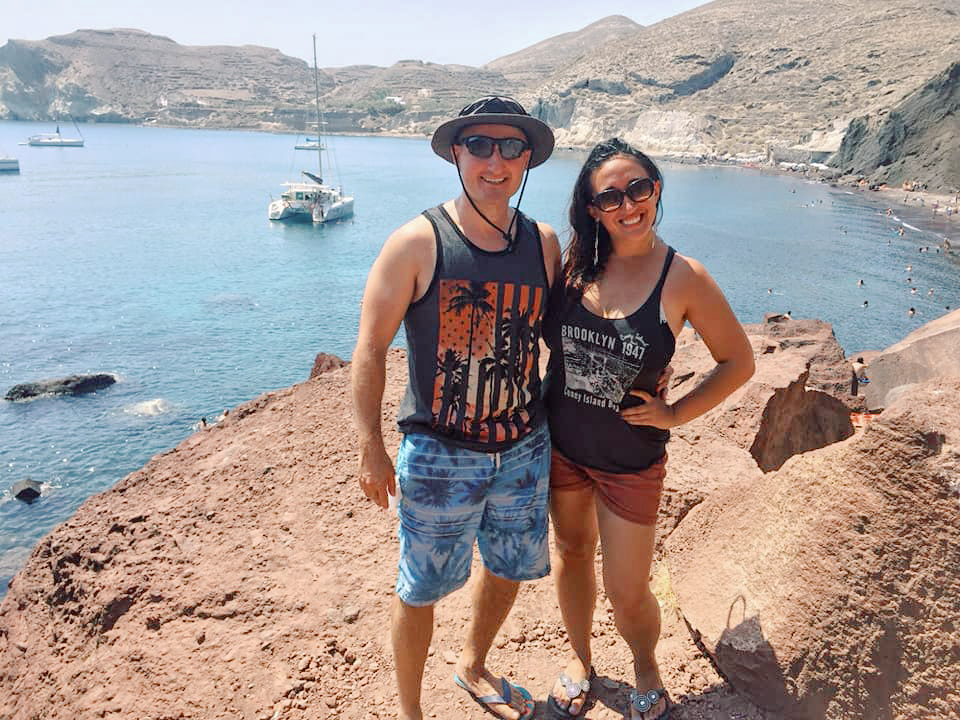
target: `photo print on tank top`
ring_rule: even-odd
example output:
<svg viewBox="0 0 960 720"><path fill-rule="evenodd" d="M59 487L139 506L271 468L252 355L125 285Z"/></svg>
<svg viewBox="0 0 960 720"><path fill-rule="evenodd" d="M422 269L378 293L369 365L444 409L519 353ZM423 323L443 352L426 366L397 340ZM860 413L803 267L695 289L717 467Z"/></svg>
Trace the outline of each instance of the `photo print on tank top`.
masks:
<svg viewBox="0 0 960 720"><path fill-rule="evenodd" d="M546 292L542 287L510 283L482 282L463 280L440 280L439 285L439 329L432 409L433 427L441 431L458 431L465 436L482 442L493 441L500 442L519 439L529 424L530 418L527 408L540 393L539 375L535 372L539 359L540 320L544 307Z"/></svg>
<svg viewBox="0 0 960 720"><path fill-rule="evenodd" d="M623 400L643 367L643 357L649 345L641 332L629 332L622 334L608 333L566 323L561 326L561 339L564 357L565 381L564 395L581 404L619 411Z"/></svg>

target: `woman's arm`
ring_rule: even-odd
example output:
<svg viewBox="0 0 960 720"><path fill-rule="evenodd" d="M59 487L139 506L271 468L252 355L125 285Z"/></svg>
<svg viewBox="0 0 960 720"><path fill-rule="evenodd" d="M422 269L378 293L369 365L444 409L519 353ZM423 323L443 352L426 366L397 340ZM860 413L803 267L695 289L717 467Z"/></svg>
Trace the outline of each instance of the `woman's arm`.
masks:
<svg viewBox="0 0 960 720"><path fill-rule="evenodd" d="M654 396L642 391L633 391L633 395L644 398L645 404L623 410L620 415L630 424L645 425L666 429L683 424L705 413L720 403L752 376L755 367L752 349L742 326L734 314L722 292L705 268L696 260L677 255L675 261L679 261L673 278L669 278L664 288L664 303L669 315L679 316L681 329L684 321L688 321L702 338L717 364L691 391L670 405L662 395Z"/></svg>

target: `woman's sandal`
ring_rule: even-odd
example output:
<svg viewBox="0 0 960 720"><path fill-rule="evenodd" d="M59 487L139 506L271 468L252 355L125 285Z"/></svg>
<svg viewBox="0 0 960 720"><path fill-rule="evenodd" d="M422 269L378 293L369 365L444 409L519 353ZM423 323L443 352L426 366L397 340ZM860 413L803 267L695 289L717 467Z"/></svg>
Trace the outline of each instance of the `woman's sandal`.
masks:
<svg viewBox="0 0 960 720"><path fill-rule="evenodd" d="M665 699L666 705L664 711L650 720L669 720L671 714L672 704L669 695L664 688L657 688L642 692L632 690L630 694L630 710L642 713L649 712L661 699Z"/></svg>
<svg viewBox="0 0 960 720"><path fill-rule="evenodd" d="M581 695L585 696L584 703L578 712L572 713L566 708L561 707L550 692L547 699L547 706L550 717L560 720L565 720L582 717L591 704L589 694L591 687L591 681L596 678L596 673L591 666L588 677L578 682L570 678L565 672L561 672L558 677L565 690L565 694L571 702Z"/></svg>

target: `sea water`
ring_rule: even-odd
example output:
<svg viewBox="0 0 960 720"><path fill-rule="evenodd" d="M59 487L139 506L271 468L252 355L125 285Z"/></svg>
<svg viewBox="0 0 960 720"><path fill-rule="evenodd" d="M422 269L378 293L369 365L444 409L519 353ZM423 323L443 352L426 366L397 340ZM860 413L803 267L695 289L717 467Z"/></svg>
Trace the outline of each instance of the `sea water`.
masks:
<svg viewBox="0 0 960 720"><path fill-rule="evenodd" d="M20 158L21 174L0 176L0 396L17 383L88 372L115 372L120 382L93 395L0 403L0 594L37 541L92 494L102 491L191 433L196 423L267 391L306 380L317 351L349 358L353 348L363 285L369 266L389 233L425 207L458 193L455 169L431 153L427 139L339 137L330 140L337 180L357 199L354 219L330 226L277 224L267 220L267 206L301 170L317 171L316 155L295 149L293 135L102 125L82 126L84 148L36 148L17 145L29 135L53 130L44 123L0 123L0 150ZM766 311L829 320L845 350L882 349L960 302L960 260L938 249L960 221L943 219L926 229L912 217L930 210L897 203L889 215L876 198L784 176L736 168L664 163L662 237L679 251L703 261L743 322L759 322ZM521 207L567 236L566 205L584 154L567 150L531 173ZM27 476L43 484L43 496L30 506L12 498L9 487Z"/></svg>

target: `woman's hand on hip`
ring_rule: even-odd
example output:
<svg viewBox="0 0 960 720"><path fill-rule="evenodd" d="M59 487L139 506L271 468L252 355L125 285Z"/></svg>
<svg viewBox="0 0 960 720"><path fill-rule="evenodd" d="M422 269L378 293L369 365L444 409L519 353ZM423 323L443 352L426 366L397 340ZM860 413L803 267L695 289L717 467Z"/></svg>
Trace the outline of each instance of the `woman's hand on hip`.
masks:
<svg viewBox="0 0 960 720"><path fill-rule="evenodd" d="M632 390L629 395L640 398L645 402L643 404L621 410L620 415L627 422L632 425L650 426L662 429L669 429L675 425L675 415L673 407L667 403L664 396L665 392L654 395L642 390Z"/></svg>

